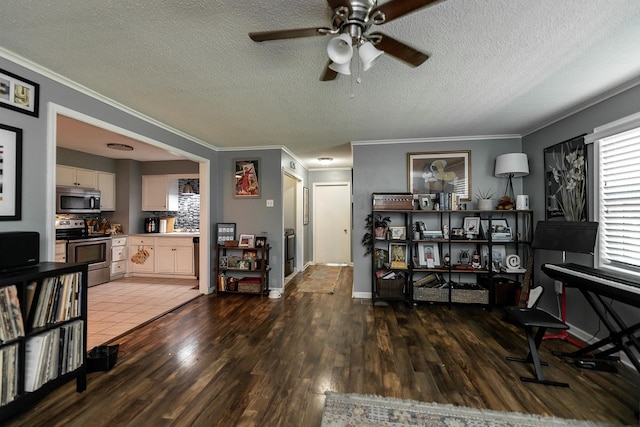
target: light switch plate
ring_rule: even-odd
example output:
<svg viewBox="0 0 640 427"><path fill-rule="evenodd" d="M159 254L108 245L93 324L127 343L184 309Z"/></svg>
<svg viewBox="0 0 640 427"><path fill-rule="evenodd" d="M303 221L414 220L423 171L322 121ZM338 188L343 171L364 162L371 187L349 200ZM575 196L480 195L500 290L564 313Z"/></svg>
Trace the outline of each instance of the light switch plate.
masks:
<svg viewBox="0 0 640 427"><path fill-rule="evenodd" d="M266 200L266 207L274 207L274 201L273 199L270 199Z"/></svg>

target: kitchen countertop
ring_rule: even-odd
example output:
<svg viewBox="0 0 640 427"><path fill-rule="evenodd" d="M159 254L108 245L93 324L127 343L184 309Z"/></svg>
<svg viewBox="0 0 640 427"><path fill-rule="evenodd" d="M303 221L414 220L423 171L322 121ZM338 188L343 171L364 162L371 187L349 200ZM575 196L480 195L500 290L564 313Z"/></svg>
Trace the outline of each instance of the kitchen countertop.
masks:
<svg viewBox="0 0 640 427"><path fill-rule="evenodd" d="M133 236L150 237L199 237L201 233L197 232L173 232L169 233L151 233L133 234Z"/></svg>

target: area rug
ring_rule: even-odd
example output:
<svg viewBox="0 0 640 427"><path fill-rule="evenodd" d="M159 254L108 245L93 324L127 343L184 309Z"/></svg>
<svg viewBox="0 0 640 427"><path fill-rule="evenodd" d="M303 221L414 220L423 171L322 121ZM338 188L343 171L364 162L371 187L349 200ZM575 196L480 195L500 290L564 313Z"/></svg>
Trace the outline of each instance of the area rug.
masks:
<svg viewBox="0 0 640 427"><path fill-rule="evenodd" d="M314 265L306 269L303 275L302 281L298 284L297 291L300 292L311 292L318 293L333 294L342 268L338 266Z"/></svg>
<svg viewBox="0 0 640 427"><path fill-rule="evenodd" d="M321 427L362 427L387 426L394 427L415 426L438 427L531 427L578 426L582 427L593 426L603 427L609 425L590 422L532 415L510 412L502 412L439 404L363 395L327 392L322 419Z"/></svg>

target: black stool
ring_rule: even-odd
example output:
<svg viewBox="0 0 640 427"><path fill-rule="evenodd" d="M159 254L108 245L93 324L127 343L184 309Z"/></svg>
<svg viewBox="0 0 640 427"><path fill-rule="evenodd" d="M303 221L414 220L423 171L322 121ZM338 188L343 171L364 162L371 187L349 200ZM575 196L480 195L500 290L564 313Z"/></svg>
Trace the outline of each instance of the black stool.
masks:
<svg viewBox="0 0 640 427"><path fill-rule="evenodd" d="M548 365L540 361L538 350L547 329L560 329L564 330L569 329L569 326L559 319L544 311L536 308L514 307L504 307L508 315L510 315L515 324L523 328L525 332L530 350L526 359L511 357L507 357L506 360L527 363L533 363L536 377L535 378L523 377L519 377L522 381L539 383L546 385L569 387L570 384L545 380L542 371L542 365ZM534 333L534 328L538 331Z"/></svg>

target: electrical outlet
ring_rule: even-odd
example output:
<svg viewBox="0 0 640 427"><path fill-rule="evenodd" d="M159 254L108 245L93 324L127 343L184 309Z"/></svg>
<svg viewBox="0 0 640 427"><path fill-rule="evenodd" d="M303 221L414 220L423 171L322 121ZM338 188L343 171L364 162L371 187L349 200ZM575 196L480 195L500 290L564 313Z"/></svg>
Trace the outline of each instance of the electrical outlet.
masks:
<svg viewBox="0 0 640 427"><path fill-rule="evenodd" d="M562 294L563 290L563 284L561 281L557 280L554 281L555 292L558 294Z"/></svg>
<svg viewBox="0 0 640 427"><path fill-rule="evenodd" d="M266 200L266 207L274 207L274 201L273 199L270 199Z"/></svg>

